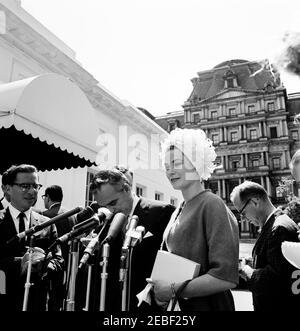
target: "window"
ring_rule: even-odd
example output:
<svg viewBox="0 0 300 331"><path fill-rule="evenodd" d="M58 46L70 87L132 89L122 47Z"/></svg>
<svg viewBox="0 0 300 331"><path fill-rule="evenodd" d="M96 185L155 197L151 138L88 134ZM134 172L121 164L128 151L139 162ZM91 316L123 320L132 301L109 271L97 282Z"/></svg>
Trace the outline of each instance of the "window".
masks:
<svg viewBox="0 0 300 331"><path fill-rule="evenodd" d="M248 105L248 112L251 113L255 112L255 105Z"/></svg>
<svg viewBox="0 0 300 331"><path fill-rule="evenodd" d="M238 141L238 132L234 131L235 132L230 132L230 134L231 142L235 142Z"/></svg>
<svg viewBox="0 0 300 331"><path fill-rule="evenodd" d="M256 159L252 160L252 167L255 167L253 168L258 167L259 167L259 159Z"/></svg>
<svg viewBox="0 0 300 331"><path fill-rule="evenodd" d="M235 171L238 169L239 165L239 161L232 161L232 170Z"/></svg>
<svg viewBox="0 0 300 331"><path fill-rule="evenodd" d="M250 129L250 139L253 140L257 139L257 130L255 129Z"/></svg>
<svg viewBox="0 0 300 331"><path fill-rule="evenodd" d="M274 111L275 110L275 106L274 102L270 102L272 103L268 103L267 106L267 110L270 111Z"/></svg>
<svg viewBox="0 0 300 331"><path fill-rule="evenodd" d="M281 164L279 156L278 158L274 158L272 159L273 169L279 169L281 168Z"/></svg>
<svg viewBox="0 0 300 331"><path fill-rule="evenodd" d="M136 187L136 194L137 196L141 196L145 197L145 187L142 186L137 184Z"/></svg>
<svg viewBox="0 0 300 331"><path fill-rule="evenodd" d="M292 139L298 141L299 139L299 135L298 131L291 131Z"/></svg>
<svg viewBox="0 0 300 331"><path fill-rule="evenodd" d="M200 115L198 114L194 114L193 118L193 122L196 123L198 123L200 120Z"/></svg>
<svg viewBox="0 0 300 331"><path fill-rule="evenodd" d="M277 134L277 127L270 127L270 137L273 138L277 138L278 137Z"/></svg>
<svg viewBox="0 0 300 331"><path fill-rule="evenodd" d="M169 123L169 132L170 132L175 129L175 123Z"/></svg>
<svg viewBox="0 0 300 331"><path fill-rule="evenodd" d="M219 143L219 134L212 134L212 137L211 135L213 143L214 145Z"/></svg>
<svg viewBox="0 0 300 331"><path fill-rule="evenodd" d="M96 171L91 171L93 170L88 169L87 173L86 186L86 191L85 206L87 206L91 204L94 200L93 196L90 190L90 185L94 177L94 173L95 175Z"/></svg>
<svg viewBox="0 0 300 331"><path fill-rule="evenodd" d="M217 119L218 115L218 112L216 111L212 111L211 114L211 118L213 119Z"/></svg>
<svg viewBox="0 0 300 331"><path fill-rule="evenodd" d="M236 116L236 108L229 108L229 115L232 116Z"/></svg>
<svg viewBox="0 0 300 331"><path fill-rule="evenodd" d="M227 78L227 88L233 88L234 86L234 79L232 78Z"/></svg>
<svg viewBox="0 0 300 331"><path fill-rule="evenodd" d="M177 205L177 199L172 197L170 199L170 204L176 207Z"/></svg>
<svg viewBox="0 0 300 331"><path fill-rule="evenodd" d="M163 201L163 194L159 192L155 192L155 200L159 201Z"/></svg>

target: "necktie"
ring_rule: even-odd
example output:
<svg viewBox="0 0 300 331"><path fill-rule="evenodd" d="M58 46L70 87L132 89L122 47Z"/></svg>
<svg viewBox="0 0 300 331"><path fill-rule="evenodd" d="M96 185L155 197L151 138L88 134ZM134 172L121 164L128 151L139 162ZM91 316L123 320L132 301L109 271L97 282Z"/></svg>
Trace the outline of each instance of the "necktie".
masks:
<svg viewBox="0 0 300 331"><path fill-rule="evenodd" d="M19 219L19 233L21 233L25 231L25 222L24 218L26 217L24 213L22 213L24 212L20 213L18 217ZM20 244L24 245L25 247L25 237L20 240Z"/></svg>

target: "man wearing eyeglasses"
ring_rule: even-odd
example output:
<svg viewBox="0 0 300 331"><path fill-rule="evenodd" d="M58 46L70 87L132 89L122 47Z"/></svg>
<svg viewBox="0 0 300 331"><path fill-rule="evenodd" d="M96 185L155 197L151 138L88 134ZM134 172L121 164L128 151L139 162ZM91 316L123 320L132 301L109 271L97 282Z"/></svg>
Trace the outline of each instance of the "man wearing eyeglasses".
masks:
<svg viewBox="0 0 300 331"><path fill-rule="evenodd" d="M263 187L255 182L246 181L235 187L232 192L230 198L241 217L247 220L256 226L261 227L261 232L253 249L252 255L253 259L253 265L243 264L240 268L240 274L247 282L249 289L252 293L253 299L254 311L260 311L295 310L300 304L300 295L293 294L292 287L294 280L291 275L296 269L286 261L281 251L281 245L283 241L298 242L296 223L285 214L273 205L267 193Z"/></svg>
<svg viewBox="0 0 300 331"><path fill-rule="evenodd" d="M29 243L29 237L19 239L16 235L25 231L34 225L41 224L49 219L33 211L32 208L36 201L38 192L42 185L38 181L37 169L31 165L19 165L13 166L6 171L6 183L5 188L10 200L9 206L0 214L0 269L4 270L6 277L6 288L7 304L5 308L8 310L22 310L29 255L27 250ZM55 246L47 257L45 257L45 252L50 245L54 242L57 237L56 228L54 224L34 234L32 242L34 249L30 282L34 284L30 286L28 301L27 310L32 311L41 311L46 310L47 300L47 290L50 280L62 275L63 260L59 246ZM9 243L12 238L16 238Z"/></svg>

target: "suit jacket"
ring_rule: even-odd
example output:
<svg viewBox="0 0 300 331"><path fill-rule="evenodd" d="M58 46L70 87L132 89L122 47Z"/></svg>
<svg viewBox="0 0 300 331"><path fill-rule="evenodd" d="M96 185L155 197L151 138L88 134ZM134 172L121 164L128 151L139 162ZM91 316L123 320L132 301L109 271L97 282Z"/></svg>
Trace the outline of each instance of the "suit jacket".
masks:
<svg viewBox="0 0 300 331"><path fill-rule="evenodd" d="M6 276L6 289L7 309L17 310L21 310L24 296L24 284L26 279L26 275L20 275L21 267L21 262L22 256L26 253L27 249L24 244L20 243L19 239L17 238L9 244L6 243L17 234L13 220L8 208L0 212L0 269L4 271ZM40 276L35 273L31 273L31 281L35 284L29 288L29 293L28 310L33 310L38 311L46 309L47 288L50 279L54 279L63 272L63 259L61 255L61 250L59 246L55 245L51 251L51 255L48 259L46 264L47 268L47 275L42 281ZM55 226L51 225L34 234L33 247L39 247L45 250L56 240L57 234ZM30 227L40 224L48 220L47 218L33 211L31 211Z"/></svg>
<svg viewBox="0 0 300 331"><path fill-rule="evenodd" d="M150 233L153 235L148 236L135 246L132 253L130 292L130 301L129 310L134 311L138 310L137 305L138 301L136 295L147 285L146 278L150 277L157 252L160 247L164 230L168 223L175 208L174 206L157 201L146 199L142 197L135 208L133 214L139 217L139 223L137 224L145 227L145 234ZM120 259L124 235L123 231L110 246L110 252L108 261L108 278L106 292L106 300L105 311L115 312L121 310L121 290L119 280ZM93 285L93 296L91 306L91 310L99 311L99 299L101 276L101 268L99 268L97 263L94 268L98 269L94 272ZM82 283L78 288L85 291L85 287ZM101 256L98 256L101 262ZM149 309L145 307L146 311Z"/></svg>
<svg viewBox="0 0 300 331"><path fill-rule="evenodd" d="M76 221L75 216L71 216L66 218L60 220L60 221L55 223L56 228L58 237L59 237L71 231L72 227L76 224ZM56 216L64 213L68 210L60 205L62 204L58 204L51 207L51 208L41 212L41 214L45 216L50 218L50 219ZM67 242L63 243L61 243L62 256L63 256L65 263L65 267L67 267L68 263L68 259L69 247Z"/></svg>
<svg viewBox="0 0 300 331"><path fill-rule="evenodd" d="M297 234L297 225L286 215L280 215L283 213L277 212L265 223L253 249L254 272L251 278L248 282L249 288L252 291L254 310L257 311L292 310L299 309L300 303L300 295L296 295L292 293L292 284L295 280L292 277L292 273L296 270L284 257L281 250L281 245L283 241L290 241L295 242L299 241Z"/></svg>

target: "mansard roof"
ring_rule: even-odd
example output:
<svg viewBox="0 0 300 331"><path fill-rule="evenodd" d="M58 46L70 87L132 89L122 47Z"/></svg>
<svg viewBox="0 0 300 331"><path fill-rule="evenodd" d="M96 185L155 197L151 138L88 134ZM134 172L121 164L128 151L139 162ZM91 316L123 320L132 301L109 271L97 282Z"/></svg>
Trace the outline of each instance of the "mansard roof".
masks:
<svg viewBox="0 0 300 331"><path fill-rule="evenodd" d="M231 60L220 63L212 69L204 71L198 72L198 77L192 79L193 86L193 90L188 100L189 101L195 100L199 101L211 98L216 95L225 90L225 83L226 77L232 76L236 78L237 84L237 88L244 90L257 91L262 91L268 82L272 84L276 88L281 86L279 76L274 77L274 72L271 72L269 68L266 65L267 62L262 63L258 62L252 62L244 60Z"/></svg>

